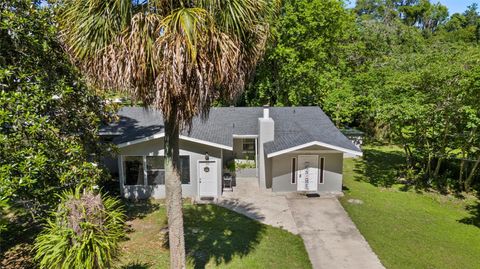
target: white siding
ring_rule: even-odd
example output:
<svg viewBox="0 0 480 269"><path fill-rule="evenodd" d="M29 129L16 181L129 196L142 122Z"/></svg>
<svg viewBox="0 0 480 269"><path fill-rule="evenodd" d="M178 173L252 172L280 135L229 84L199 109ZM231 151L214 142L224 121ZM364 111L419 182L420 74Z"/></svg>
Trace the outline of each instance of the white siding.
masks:
<svg viewBox="0 0 480 269"><path fill-rule="evenodd" d="M121 148L119 150L120 187L123 194L126 198L141 199L152 197L158 199L165 198L165 185L146 186L124 186L122 156L164 156L164 147L163 138L160 138ZM199 160L205 159L205 155L208 151L211 160L216 160L218 167L218 183L217 196L221 195L221 188L222 154L220 149L189 141L180 140L180 156L190 156L190 184L182 184L182 197L196 197L198 192L197 164Z"/></svg>
<svg viewBox="0 0 480 269"><path fill-rule="evenodd" d="M297 185L298 179L295 184L291 184L291 168L292 158L297 157L297 161L299 155L317 155L321 158L325 158L324 179L324 184L318 184L318 192L342 192L343 168L343 153L324 153L320 152L298 153L294 152L278 156L271 158L271 169L272 191L277 192L286 192L297 191Z"/></svg>

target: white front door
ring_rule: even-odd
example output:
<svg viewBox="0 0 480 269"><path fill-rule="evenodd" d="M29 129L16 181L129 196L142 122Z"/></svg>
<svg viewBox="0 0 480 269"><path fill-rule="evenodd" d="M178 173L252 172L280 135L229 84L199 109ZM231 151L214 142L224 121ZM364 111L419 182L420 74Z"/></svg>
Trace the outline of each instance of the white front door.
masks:
<svg viewBox="0 0 480 269"><path fill-rule="evenodd" d="M317 183L318 177L318 155L299 155L298 158L298 172L297 191L317 191L318 187Z"/></svg>
<svg viewBox="0 0 480 269"><path fill-rule="evenodd" d="M199 195L200 197L204 196L213 197L217 196L218 179L217 166L217 161L204 161L198 161L198 173Z"/></svg>

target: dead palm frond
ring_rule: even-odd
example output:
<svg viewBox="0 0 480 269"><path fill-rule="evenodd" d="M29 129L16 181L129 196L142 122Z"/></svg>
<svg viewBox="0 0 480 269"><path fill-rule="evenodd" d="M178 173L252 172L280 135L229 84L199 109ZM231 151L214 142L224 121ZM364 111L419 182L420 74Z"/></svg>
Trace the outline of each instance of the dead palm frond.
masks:
<svg viewBox="0 0 480 269"><path fill-rule="evenodd" d="M190 124L193 117L199 114L205 115L213 100L220 98L234 98L243 88L247 79L261 55L268 35L268 26L266 19L270 6L266 0L212 0L190 1L146 1L136 4L126 0L66 0L60 7L62 37L70 53L92 82L103 88L112 88L126 92L136 99L161 110L166 118L176 118L182 127ZM176 115L170 115L174 110Z"/></svg>

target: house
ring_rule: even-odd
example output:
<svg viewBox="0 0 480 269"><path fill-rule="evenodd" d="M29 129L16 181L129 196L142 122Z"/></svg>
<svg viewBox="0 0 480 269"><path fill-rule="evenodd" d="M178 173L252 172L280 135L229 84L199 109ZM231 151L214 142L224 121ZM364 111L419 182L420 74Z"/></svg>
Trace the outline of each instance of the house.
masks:
<svg viewBox="0 0 480 269"><path fill-rule="evenodd" d="M318 107L220 107L211 109L208 119L194 118L190 132L185 131L179 136L182 189L183 196L196 198L221 196L224 170L233 159L249 159L254 165L260 188L270 189L274 192L338 193L342 192L342 167L344 154L361 155L361 150L345 137L333 124L323 111ZM118 146L118 159L108 165L113 173L118 173L121 192L126 198L165 198L164 143L164 127L161 112L155 110L138 107L124 107L119 112L119 122L103 127L100 134Z"/></svg>

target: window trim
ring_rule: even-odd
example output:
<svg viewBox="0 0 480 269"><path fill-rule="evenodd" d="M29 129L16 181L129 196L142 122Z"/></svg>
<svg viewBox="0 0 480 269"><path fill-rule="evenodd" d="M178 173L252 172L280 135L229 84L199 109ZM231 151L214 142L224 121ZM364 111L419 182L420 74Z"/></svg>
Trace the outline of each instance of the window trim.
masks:
<svg viewBox="0 0 480 269"><path fill-rule="evenodd" d="M242 151L241 151L243 156L252 157L252 159L255 159L256 157L256 140L251 138L243 138L242 141ZM245 145L253 145L253 149L251 150L247 150L245 149Z"/></svg>
<svg viewBox="0 0 480 269"><path fill-rule="evenodd" d="M291 165L290 174L290 182L292 185L296 185L297 183L297 170L298 165L297 161L297 157L292 157L290 164Z"/></svg>
<svg viewBox="0 0 480 269"><path fill-rule="evenodd" d="M187 184L185 184L181 182L181 185L185 185L187 186L192 185L191 170L191 156L189 155L179 155L179 159L180 161L180 157L188 157L188 162L189 178L189 183ZM181 178L180 179L182 182Z"/></svg>
<svg viewBox="0 0 480 269"><path fill-rule="evenodd" d="M163 185L159 184L152 185L148 185L147 170L146 164L147 164L146 158L149 157L161 157L165 158L165 155L137 155L123 154L119 156L121 168L122 182L123 187L137 187L141 186L146 187L152 186L150 187L157 186L165 186L166 182ZM125 171L125 157L142 157L143 161L143 176L144 174L143 180L143 184L139 185L126 185L126 180L127 182ZM187 154L183 155L179 155L179 159L181 156L188 157L189 161L189 171L190 183L186 184L181 183L183 184L180 185L185 185L187 186L192 185L191 172L191 155ZM166 177L166 172L165 171L165 175Z"/></svg>
<svg viewBox="0 0 480 269"><path fill-rule="evenodd" d="M318 175L318 184L325 184L325 157L319 157L319 161L318 168L319 172ZM322 165L323 163L323 167Z"/></svg>
<svg viewBox="0 0 480 269"><path fill-rule="evenodd" d="M146 161L143 155L122 155L121 161L122 159L121 166L122 164L121 171L123 179L123 186L126 187L131 187L146 186L146 177L145 175L146 171L145 167ZM126 184L127 180L126 175L126 170L125 172L126 167L125 162L126 162L125 157L142 157L143 179L143 184L128 185Z"/></svg>
<svg viewBox="0 0 480 269"><path fill-rule="evenodd" d="M166 158L162 155L157 155L149 156L151 155L146 155L144 156L145 166L145 172L146 186L165 186L166 181L165 183L166 178L164 178L164 184L148 184L148 172L151 171L163 171L164 173L164 175L166 175L166 171L165 167L162 169L148 169L147 160L148 157L162 157L163 159Z"/></svg>

